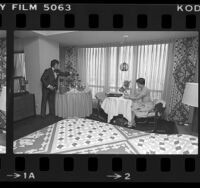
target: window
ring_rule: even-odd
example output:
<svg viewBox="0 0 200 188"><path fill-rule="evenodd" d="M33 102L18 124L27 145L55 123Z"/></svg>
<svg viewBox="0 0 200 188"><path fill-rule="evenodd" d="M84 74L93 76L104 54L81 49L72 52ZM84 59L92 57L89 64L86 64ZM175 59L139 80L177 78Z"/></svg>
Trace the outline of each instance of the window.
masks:
<svg viewBox="0 0 200 188"><path fill-rule="evenodd" d="M26 78L26 74L25 61L25 57L24 53L14 53L14 76L16 77L21 76L25 78Z"/></svg>
<svg viewBox="0 0 200 188"><path fill-rule="evenodd" d="M145 78L146 82L146 86L151 90L151 98L154 99L161 99L161 96L164 89L164 85L165 79L167 60L168 48L168 44L157 44L155 45L144 45L138 46L138 52L137 71L137 78L141 77Z"/></svg>
<svg viewBox="0 0 200 188"><path fill-rule="evenodd" d="M87 72L86 77L87 75L87 82L92 90L93 96L98 92L102 92L104 90L105 80L105 57L105 48L87 48L86 51Z"/></svg>
<svg viewBox="0 0 200 188"><path fill-rule="evenodd" d="M168 44L154 44L152 45L124 46L118 47L87 48L82 48L82 50L85 58L84 62L82 59L81 61L86 63L86 80L88 84L92 91L93 98L97 92L108 91L116 92L122 85L125 80L130 80L133 88L135 85L135 80L140 77L144 77L146 81L146 85L151 91L151 95L152 99L160 99L164 88L165 77L167 61L168 51ZM124 60L129 66L129 70L123 73L120 69L120 65ZM123 56L125 52L125 57Z"/></svg>

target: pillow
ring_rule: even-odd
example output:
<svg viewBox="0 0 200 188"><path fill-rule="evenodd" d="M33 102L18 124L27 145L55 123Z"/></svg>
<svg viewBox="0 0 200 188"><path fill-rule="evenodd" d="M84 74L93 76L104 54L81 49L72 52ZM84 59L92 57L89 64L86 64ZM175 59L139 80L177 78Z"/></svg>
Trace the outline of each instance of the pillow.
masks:
<svg viewBox="0 0 200 188"><path fill-rule="evenodd" d="M4 112L0 110L0 132L1 130L2 129L6 129L6 112Z"/></svg>

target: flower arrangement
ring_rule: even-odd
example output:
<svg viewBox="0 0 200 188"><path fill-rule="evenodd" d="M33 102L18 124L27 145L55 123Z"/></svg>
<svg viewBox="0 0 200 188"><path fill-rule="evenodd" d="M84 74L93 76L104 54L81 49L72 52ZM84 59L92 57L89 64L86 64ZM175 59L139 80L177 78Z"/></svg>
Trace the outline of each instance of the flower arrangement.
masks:
<svg viewBox="0 0 200 188"><path fill-rule="evenodd" d="M79 78L79 74L78 74L76 69L73 66L72 62L69 61L65 66L65 74L70 76L64 77L66 78L62 77L61 77L59 81L59 89L61 94L62 94L71 90L72 89L77 89L79 91L83 91L85 88L84 84L83 86L80 79Z"/></svg>
<svg viewBox="0 0 200 188"><path fill-rule="evenodd" d="M125 80L122 87L118 89L120 90L119 91L125 94L125 92L126 94L129 89L130 91L130 85L131 81Z"/></svg>

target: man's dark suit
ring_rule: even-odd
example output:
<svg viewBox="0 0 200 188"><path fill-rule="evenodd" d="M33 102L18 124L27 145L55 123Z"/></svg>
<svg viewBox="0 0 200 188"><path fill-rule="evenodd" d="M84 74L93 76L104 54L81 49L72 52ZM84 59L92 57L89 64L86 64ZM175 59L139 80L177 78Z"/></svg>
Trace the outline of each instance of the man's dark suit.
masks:
<svg viewBox="0 0 200 188"><path fill-rule="evenodd" d="M56 91L58 87L57 82L58 84L58 77L59 75L64 76L68 76L69 74L62 73L61 71L57 70L53 71L53 69L51 68L45 70L41 78L42 86L42 94L41 111L41 116L43 116L43 118L46 114L46 105L48 100L49 106L49 114L55 116L55 97ZM48 88L49 85L53 86L56 89L52 90ZM57 77L55 77L54 72L58 73L57 74Z"/></svg>

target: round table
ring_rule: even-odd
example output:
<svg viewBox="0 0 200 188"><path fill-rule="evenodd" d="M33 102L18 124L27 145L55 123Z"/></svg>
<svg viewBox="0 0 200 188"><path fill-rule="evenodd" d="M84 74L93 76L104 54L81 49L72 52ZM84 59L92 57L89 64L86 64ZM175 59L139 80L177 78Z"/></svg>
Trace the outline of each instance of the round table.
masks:
<svg viewBox="0 0 200 188"><path fill-rule="evenodd" d="M101 105L101 107L108 115L108 124L112 119L113 117L118 115L121 114L130 122L131 122L132 117L131 113L132 101L128 99L124 99L123 97L106 97Z"/></svg>
<svg viewBox="0 0 200 188"><path fill-rule="evenodd" d="M92 94L90 90L84 91L79 91L75 90L77 91L70 91L63 94L60 94L58 91L56 94L56 98L55 105L56 115L60 117L66 118L77 117L86 117L92 114Z"/></svg>

